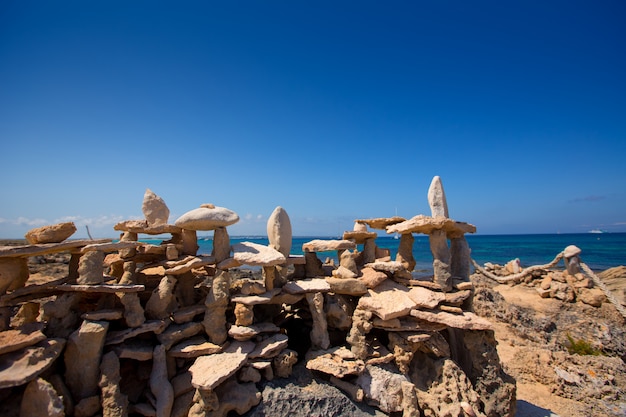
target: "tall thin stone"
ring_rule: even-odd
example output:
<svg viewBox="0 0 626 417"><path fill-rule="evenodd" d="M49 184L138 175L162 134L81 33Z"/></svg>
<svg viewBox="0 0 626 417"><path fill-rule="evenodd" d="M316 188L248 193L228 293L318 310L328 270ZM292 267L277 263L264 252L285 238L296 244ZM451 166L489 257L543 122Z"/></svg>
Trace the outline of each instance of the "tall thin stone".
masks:
<svg viewBox="0 0 626 417"><path fill-rule="evenodd" d="M432 180L428 192L428 201L431 209L431 213L432 217L442 217L449 218L447 202L445 194L441 180L439 176L435 176Z"/></svg>
<svg viewBox="0 0 626 417"><path fill-rule="evenodd" d="M289 217L287 213L281 206L277 206L270 216L267 223L267 232L269 243L269 245L281 253L287 258L291 250L292 244L292 229Z"/></svg>
<svg viewBox="0 0 626 417"><path fill-rule="evenodd" d="M225 271L221 271L218 275L215 276L209 293L206 298L205 303L206 308L203 325L210 342L219 345L223 344L226 340L228 335L227 332L226 310L228 306L230 294L229 290L231 281L229 273Z"/></svg>
<svg viewBox="0 0 626 417"><path fill-rule="evenodd" d="M453 238L450 239L451 263L451 275L464 281L469 281L470 273L470 266L471 262L470 255L471 251L468 242L464 236Z"/></svg>
<svg viewBox="0 0 626 417"><path fill-rule="evenodd" d="M213 256L215 257L216 263L222 262L224 260L230 257L230 253L231 251L229 235L227 231L226 227L219 227L215 229L213 239Z"/></svg>

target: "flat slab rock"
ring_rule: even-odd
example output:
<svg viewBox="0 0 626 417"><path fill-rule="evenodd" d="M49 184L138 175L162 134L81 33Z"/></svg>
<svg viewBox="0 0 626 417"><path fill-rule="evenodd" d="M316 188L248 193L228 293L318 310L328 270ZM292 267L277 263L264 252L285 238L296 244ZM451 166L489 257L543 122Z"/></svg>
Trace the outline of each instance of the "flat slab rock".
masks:
<svg viewBox="0 0 626 417"><path fill-rule="evenodd" d="M234 260L243 265L260 266L272 266L284 264L287 260L283 254L271 247L251 242L241 242L232 246L233 256Z"/></svg>
<svg viewBox="0 0 626 417"><path fill-rule="evenodd" d="M282 288L283 291L290 294L299 294L321 292L329 292L331 288L327 281L323 278L314 278L310 279L307 279L287 282Z"/></svg>
<svg viewBox="0 0 626 417"><path fill-rule="evenodd" d="M358 307L364 310L369 311L384 320L387 320L409 315L412 309L416 308L417 304L413 301L409 295L409 291L406 287L391 280L386 280L373 289L368 289L368 293L359 299Z"/></svg>
<svg viewBox="0 0 626 417"><path fill-rule="evenodd" d="M434 323L443 324L450 327L467 330L492 330L493 328L492 324L486 319L469 312L465 312L461 314L455 314L442 311L433 311L411 310L410 315L424 321Z"/></svg>
<svg viewBox="0 0 626 417"><path fill-rule="evenodd" d="M316 252L333 251L347 249L356 249L356 243L352 241L348 240L326 240L316 239L303 244L302 250L306 252Z"/></svg>
<svg viewBox="0 0 626 417"><path fill-rule="evenodd" d="M0 356L0 389L19 386L31 381L51 366L54 362L61 354L65 345L65 339L46 339L38 344L27 348L5 354Z"/></svg>
<svg viewBox="0 0 626 417"><path fill-rule="evenodd" d="M12 329L0 332L0 355L3 354L19 350L26 347L36 344L46 339L46 335L42 332L43 326L39 325L40 326L25 326L21 329Z"/></svg>
<svg viewBox="0 0 626 417"><path fill-rule="evenodd" d="M341 354L341 351L336 349L327 350L313 351L307 354L306 368L308 369L317 371L340 378L350 375L359 375L365 371L365 364L363 361L354 359Z"/></svg>
<svg viewBox="0 0 626 417"><path fill-rule="evenodd" d="M256 348L254 342L234 342L222 352L210 355L201 356L196 359L194 364L188 369L192 376L192 384L196 389L212 390L235 373L247 362L248 354Z"/></svg>

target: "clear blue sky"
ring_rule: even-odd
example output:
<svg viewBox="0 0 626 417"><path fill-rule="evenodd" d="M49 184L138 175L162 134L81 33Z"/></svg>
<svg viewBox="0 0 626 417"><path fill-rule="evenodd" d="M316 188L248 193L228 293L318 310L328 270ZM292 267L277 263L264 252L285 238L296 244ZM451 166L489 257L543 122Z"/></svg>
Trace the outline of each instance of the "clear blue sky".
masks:
<svg viewBox="0 0 626 417"><path fill-rule="evenodd" d="M172 2L134 1L3 1L0 5L0 238L18 238L34 227L73 219L79 228L75 237L86 236L85 224L96 237L117 237L112 227L117 221L142 217L141 203L147 187L163 198L171 209L170 221L205 202L226 207L240 214L241 222L228 228L231 235L265 234L266 219L278 204L288 210L295 235L335 235L352 228L354 218L430 215L426 195L432 176L441 175L452 219L474 223L481 234L584 232L596 228L614 232L626 232L626 3L622 1L391 1L240 1Z"/></svg>

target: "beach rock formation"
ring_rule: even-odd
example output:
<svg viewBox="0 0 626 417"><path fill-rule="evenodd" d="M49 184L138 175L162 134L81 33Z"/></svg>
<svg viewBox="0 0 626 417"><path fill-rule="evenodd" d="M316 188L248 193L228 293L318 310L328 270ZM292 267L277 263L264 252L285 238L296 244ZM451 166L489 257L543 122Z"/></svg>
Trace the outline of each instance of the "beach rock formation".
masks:
<svg viewBox="0 0 626 417"><path fill-rule="evenodd" d="M28 231L25 235L26 240L33 245L38 244L59 243L69 238L77 230L73 222L65 222L32 229Z"/></svg>
<svg viewBox="0 0 626 417"><path fill-rule="evenodd" d="M246 242L231 245L227 227L239 221L237 213L208 203L183 215L168 225L169 210L162 199L147 189L142 206L145 219L120 222L113 229L123 233L119 241L100 240L62 242L46 246L0 247L1 272L0 308L6 318L0 340L11 341L0 347L0 390L12 389L27 402L29 398L52 413L80 416L144 415L149 416L216 416L263 412L298 416L336 412L364 415L398 414L408 416L512 416L515 411L515 385L500 366L490 321L471 312L471 298L474 288L469 279L469 248L463 234L475 232L475 226L450 219L440 178L434 178L428 196L432 216L418 215L408 220L398 217L359 220L338 240L314 239L302 245L303 256L292 256L292 229L286 211L278 206L267 223L269 246ZM71 254L67 276L39 285L29 285L29 272L22 260L36 255L65 252ZM314 393L280 386L280 379L289 378L294 370L308 370L327 385L322 394L334 402L323 406L308 401ZM414 277L413 233L428 234L435 273L433 277ZM376 244L377 233L367 227L400 234L401 248L395 260ZM214 230L214 248L211 254L199 254L196 231ZM157 245L143 242L140 235L172 235ZM340 263L322 262L319 252L335 252ZM43 314L17 314L19 306L27 305ZM256 267L258 272L245 277L238 268L245 266Z"/></svg>

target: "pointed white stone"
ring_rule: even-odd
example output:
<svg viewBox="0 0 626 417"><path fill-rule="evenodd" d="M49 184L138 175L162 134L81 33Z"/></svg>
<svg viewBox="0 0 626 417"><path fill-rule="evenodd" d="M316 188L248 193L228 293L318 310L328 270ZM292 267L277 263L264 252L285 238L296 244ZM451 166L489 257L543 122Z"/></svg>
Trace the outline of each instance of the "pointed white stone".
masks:
<svg viewBox="0 0 626 417"><path fill-rule="evenodd" d="M431 184L428 191L428 200L431 210L432 217L442 217L449 218L447 202L445 194L441 180L439 176L435 176L432 180Z"/></svg>

